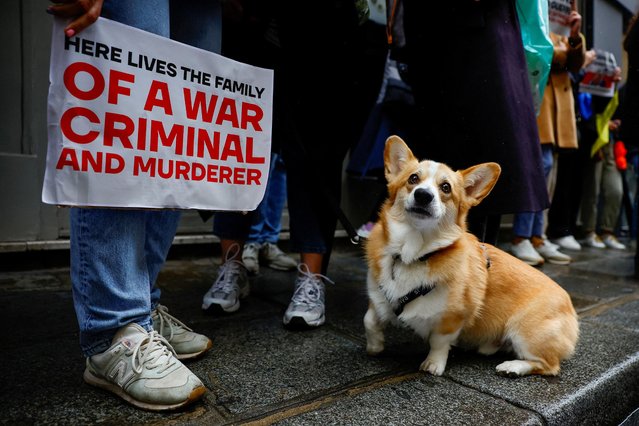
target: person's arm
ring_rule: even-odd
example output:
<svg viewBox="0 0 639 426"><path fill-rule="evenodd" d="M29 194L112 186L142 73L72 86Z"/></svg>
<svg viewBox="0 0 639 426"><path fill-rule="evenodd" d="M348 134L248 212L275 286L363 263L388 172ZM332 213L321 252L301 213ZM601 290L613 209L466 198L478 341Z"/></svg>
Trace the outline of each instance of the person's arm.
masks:
<svg viewBox="0 0 639 426"><path fill-rule="evenodd" d="M571 29L568 41L569 47L568 47L566 68L571 72L578 73L584 63L586 51L585 46L585 39L581 32L581 24L582 20L581 16L577 11L573 10L570 16L569 21Z"/></svg>
<svg viewBox="0 0 639 426"><path fill-rule="evenodd" d="M64 29L66 37L71 37L79 33L97 20L102 10L103 0L56 0L54 4L50 5L47 10L48 13L65 18L76 18Z"/></svg>

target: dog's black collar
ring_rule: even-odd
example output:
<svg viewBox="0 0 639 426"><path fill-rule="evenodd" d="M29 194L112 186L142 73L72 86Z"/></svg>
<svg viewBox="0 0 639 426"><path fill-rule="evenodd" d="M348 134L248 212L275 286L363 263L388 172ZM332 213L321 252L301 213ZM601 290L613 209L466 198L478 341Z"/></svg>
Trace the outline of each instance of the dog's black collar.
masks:
<svg viewBox="0 0 639 426"><path fill-rule="evenodd" d="M427 253L423 255L416 260L416 262L424 262L428 260L431 257L447 247L445 247L436 250L432 252ZM397 261L401 261L401 256L398 252L398 254L393 255L393 263L396 263Z"/></svg>
<svg viewBox="0 0 639 426"><path fill-rule="evenodd" d="M432 252L427 253L423 255L416 260L418 262L425 262L431 257L447 247L445 247L436 250ZM393 262L393 264L391 270L391 276L394 281L395 278L395 264L399 261L401 261L401 256L400 254L396 254L392 256Z"/></svg>
<svg viewBox="0 0 639 426"><path fill-rule="evenodd" d="M418 258L417 261L424 262L434 255L446 249L451 246L446 246L425 254ZM488 254L485 244L481 243L479 244L482 249L486 262L487 269L489 269L491 265L491 260ZM401 259L401 255L396 253L393 257L393 262L394 264ZM394 269L392 272L393 274L392 278L394 279Z"/></svg>
<svg viewBox="0 0 639 426"><path fill-rule="evenodd" d="M398 304L397 308L395 308L394 312L396 316L401 315L406 305L414 300L419 297L427 295L430 292L435 288L434 286L430 287L422 286L415 289L409 293L398 299Z"/></svg>

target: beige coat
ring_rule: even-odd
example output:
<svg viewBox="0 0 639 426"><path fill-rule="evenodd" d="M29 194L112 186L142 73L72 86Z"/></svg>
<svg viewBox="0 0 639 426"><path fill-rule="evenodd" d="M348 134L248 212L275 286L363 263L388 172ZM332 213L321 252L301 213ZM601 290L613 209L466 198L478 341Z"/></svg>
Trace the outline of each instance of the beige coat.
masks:
<svg viewBox="0 0 639 426"><path fill-rule="evenodd" d="M551 70L537 120L541 144L552 143L561 148L578 148L575 108L574 100L569 72L577 73L583 64L585 56L585 44L583 35L580 36L583 41L573 47L569 46L568 38L551 33L554 49Z"/></svg>

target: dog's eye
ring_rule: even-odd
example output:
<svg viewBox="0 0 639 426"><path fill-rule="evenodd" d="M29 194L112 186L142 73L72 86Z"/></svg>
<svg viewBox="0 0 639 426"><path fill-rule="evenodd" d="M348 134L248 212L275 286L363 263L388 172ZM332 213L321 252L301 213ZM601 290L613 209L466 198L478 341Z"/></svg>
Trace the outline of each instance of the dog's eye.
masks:
<svg viewBox="0 0 639 426"><path fill-rule="evenodd" d="M414 185L418 183L419 183L420 180L418 175L417 174L413 174L409 176L408 181L409 184Z"/></svg>
<svg viewBox="0 0 639 426"><path fill-rule="evenodd" d="M447 182L445 182L440 185L440 187L441 191L446 194L449 194L451 191L451 185Z"/></svg>

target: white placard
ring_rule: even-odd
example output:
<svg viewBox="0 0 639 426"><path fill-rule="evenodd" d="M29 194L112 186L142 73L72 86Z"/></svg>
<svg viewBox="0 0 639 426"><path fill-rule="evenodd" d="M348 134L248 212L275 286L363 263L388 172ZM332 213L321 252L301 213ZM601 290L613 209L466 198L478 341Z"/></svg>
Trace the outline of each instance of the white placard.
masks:
<svg viewBox="0 0 639 426"><path fill-rule="evenodd" d="M569 37L571 30L569 20L572 9L571 0L549 0L548 3L549 27L550 31L561 36Z"/></svg>
<svg viewBox="0 0 639 426"><path fill-rule="evenodd" d="M584 74L579 85L579 91L583 93L589 93L605 97L613 97L616 86L615 77L617 65L614 55L609 51L596 50L596 56L593 62L588 65L584 70Z"/></svg>
<svg viewBox="0 0 639 426"><path fill-rule="evenodd" d="M55 19L53 29L48 107L48 153L42 200L48 204L137 208L171 208L217 210L254 210L264 196L270 161L273 85L273 71L245 64L106 19L101 18L75 38L64 37L64 20Z"/></svg>

